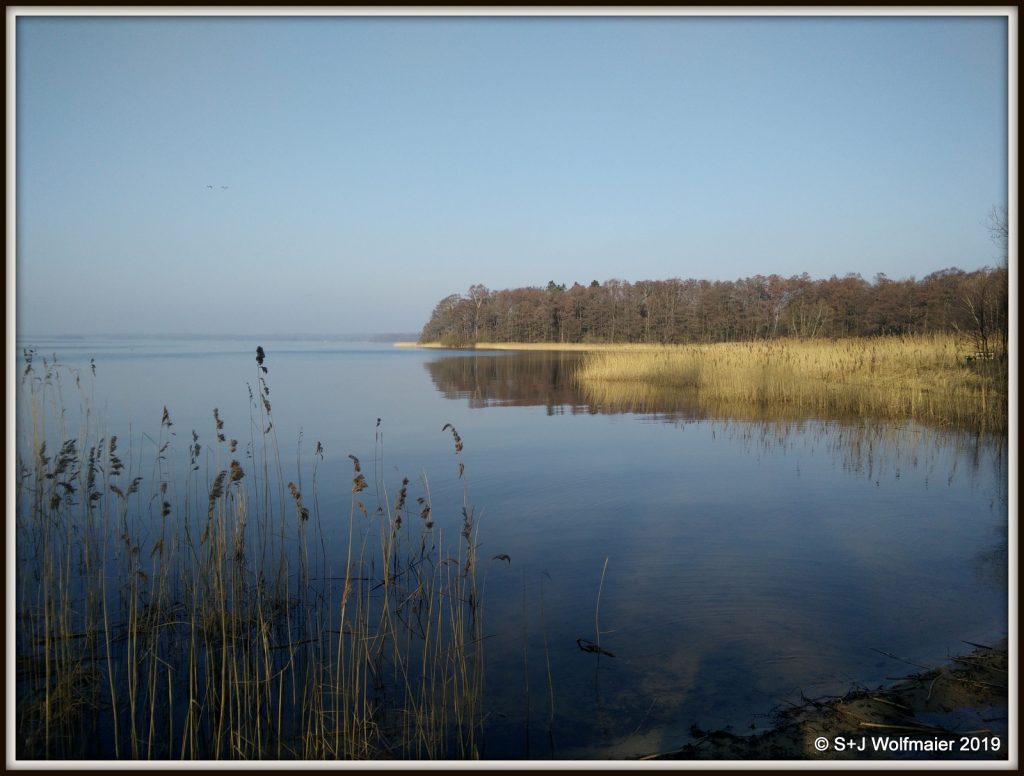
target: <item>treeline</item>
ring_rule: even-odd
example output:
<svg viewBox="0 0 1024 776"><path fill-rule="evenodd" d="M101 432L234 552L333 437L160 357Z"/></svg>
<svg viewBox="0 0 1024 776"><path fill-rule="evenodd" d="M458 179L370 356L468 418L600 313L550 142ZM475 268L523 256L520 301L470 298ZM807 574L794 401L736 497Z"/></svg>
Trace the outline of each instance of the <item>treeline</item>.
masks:
<svg viewBox="0 0 1024 776"><path fill-rule="evenodd" d="M934 272L921 279L892 280L881 274L869 282L857 274L814 280L807 274L789 277L759 275L732 281L677 279L632 282L612 280L568 287L549 282L546 288L532 287L492 291L482 285L471 286L466 294L453 294L438 302L419 339L459 348L479 342L623 343L696 343L742 341L780 337L816 338L959 332L972 339L978 352L995 356L1006 353L1008 314L1008 274L1005 266L968 272L955 268Z"/></svg>

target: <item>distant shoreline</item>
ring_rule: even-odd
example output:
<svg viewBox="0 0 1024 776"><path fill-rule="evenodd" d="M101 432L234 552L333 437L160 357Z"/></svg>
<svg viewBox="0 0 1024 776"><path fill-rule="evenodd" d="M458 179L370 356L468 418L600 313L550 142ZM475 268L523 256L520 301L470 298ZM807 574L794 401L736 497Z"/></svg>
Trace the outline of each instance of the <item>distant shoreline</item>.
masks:
<svg viewBox="0 0 1024 776"><path fill-rule="evenodd" d="M315 333L270 334L264 333L244 334L232 333L210 334L184 333L162 333L158 334L138 333L57 334L29 334L18 332L15 338L19 341L46 340L63 340L84 341L98 339L123 340L180 340L201 341L234 340L292 341L386 342L395 342L399 340L407 340L414 335L406 333L359 333L353 334Z"/></svg>

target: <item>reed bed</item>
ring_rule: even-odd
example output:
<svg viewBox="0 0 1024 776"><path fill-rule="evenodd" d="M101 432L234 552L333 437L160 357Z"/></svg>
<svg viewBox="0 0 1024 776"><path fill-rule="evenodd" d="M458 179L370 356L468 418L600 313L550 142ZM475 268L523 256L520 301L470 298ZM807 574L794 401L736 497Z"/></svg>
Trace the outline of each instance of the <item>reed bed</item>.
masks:
<svg viewBox="0 0 1024 776"><path fill-rule="evenodd" d="M1004 362L980 359L962 341L951 336L927 336L834 340L784 340L612 350L588 355L575 377L588 400L594 404L650 411L682 399L704 412L722 417L777 417L870 418L892 421L912 420L943 427L1002 433L1007 429L1007 382Z"/></svg>
<svg viewBox="0 0 1024 776"><path fill-rule="evenodd" d="M96 366L84 374L26 351L19 400L22 416L16 502L16 722L18 759L304 759L477 758L483 686L482 603L477 583L477 525L465 486L461 505L434 506L426 479L415 484L403 477L392 500L384 481L369 482L356 456L331 462L318 442L307 490L299 470L294 478L285 476L274 428L264 351L260 348L250 392L250 415L237 439L216 408L206 434L172 432L173 416L165 407L157 433L125 441L100 429L90 403ZM345 507L321 508L317 482L326 472L351 481L351 498ZM65 401L78 401L78 427L68 428ZM448 425L455 447L459 478L463 478L462 441ZM383 458L381 436L377 435L378 464Z"/></svg>

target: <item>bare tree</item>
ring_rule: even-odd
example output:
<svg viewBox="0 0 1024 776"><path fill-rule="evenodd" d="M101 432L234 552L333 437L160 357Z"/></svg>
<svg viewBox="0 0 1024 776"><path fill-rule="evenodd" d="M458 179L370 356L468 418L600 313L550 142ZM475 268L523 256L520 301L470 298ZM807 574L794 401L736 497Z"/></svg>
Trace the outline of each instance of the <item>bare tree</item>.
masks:
<svg viewBox="0 0 1024 776"><path fill-rule="evenodd" d="M1001 252L1000 259L1003 265L1007 265L1008 261L1009 234L1008 231L1008 212L1006 206L993 206L989 214L988 229L992 240Z"/></svg>
<svg viewBox="0 0 1024 776"><path fill-rule="evenodd" d="M974 344L977 356L987 361L996 357L1005 361L1008 344L1008 213L1005 207L994 206L989 214L988 229L991 238L1001 253L1001 265L993 270L986 268L968 275L962 286L962 305L967 314L968 326L967 335Z"/></svg>
<svg viewBox="0 0 1024 776"><path fill-rule="evenodd" d="M468 298L473 304L472 340L475 344L479 339L479 331L481 312L481 308L488 299L490 295L489 290L483 284L473 284L468 291Z"/></svg>
<svg viewBox="0 0 1024 776"><path fill-rule="evenodd" d="M441 300L421 334L422 341L441 341L457 347L481 341L568 342L705 342L784 337L841 337L958 331L984 361L996 369L1008 350L1008 268L1005 258L1000 265L968 273L952 267L921 278L892 279L879 272L872 283L855 274L813 281L808 274L790 277L757 275L732 281L681 279L629 281L612 279L587 286L574 283L571 289L552 281L545 286L490 290L481 284L471 286L465 296L454 294ZM1004 208L991 211L990 233L1006 258L1008 231Z"/></svg>

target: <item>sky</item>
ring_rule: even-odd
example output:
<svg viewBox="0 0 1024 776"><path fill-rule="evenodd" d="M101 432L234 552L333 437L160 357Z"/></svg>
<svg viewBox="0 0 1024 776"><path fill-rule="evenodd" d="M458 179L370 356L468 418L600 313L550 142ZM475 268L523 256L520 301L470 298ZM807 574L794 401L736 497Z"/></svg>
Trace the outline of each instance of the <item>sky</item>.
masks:
<svg viewBox="0 0 1024 776"><path fill-rule="evenodd" d="M917 278L952 265L968 270L998 262L985 222L993 206L1008 206L1007 17L663 18L25 17L15 22L16 324L19 335L130 333L248 334L418 332L440 299L479 283L493 289L591 281L681 278L732 279L759 274Z"/></svg>

